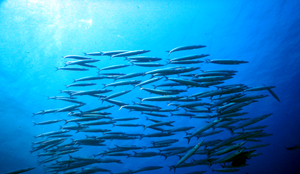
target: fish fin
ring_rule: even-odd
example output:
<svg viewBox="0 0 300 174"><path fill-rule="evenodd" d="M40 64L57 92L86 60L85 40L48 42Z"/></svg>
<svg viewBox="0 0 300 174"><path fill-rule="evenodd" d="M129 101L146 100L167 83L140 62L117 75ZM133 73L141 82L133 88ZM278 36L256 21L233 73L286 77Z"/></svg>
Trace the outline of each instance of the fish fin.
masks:
<svg viewBox="0 0 300 174"><path fill-rule="evenodd" d="M34 121L32 121L34 125L33 126L37 125L36 124Z"/></svg>
<svg viewBox="0 0 300 174"><path fill-rule="evenodd" d="M58 69L60 68L56 67L56 71L60 70Z"/></svg>

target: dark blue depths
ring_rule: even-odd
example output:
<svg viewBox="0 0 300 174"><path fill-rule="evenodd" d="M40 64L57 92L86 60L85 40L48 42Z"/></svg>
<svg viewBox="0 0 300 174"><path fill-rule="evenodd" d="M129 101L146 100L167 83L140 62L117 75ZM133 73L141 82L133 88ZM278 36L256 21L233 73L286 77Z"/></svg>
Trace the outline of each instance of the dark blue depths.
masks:
<svg viewBox="0 0 300 174"><path fill-rule="evenodd" d="M254 117L270 113L274 114L254 125L269 125L264 131L274 135L262 138L262 143L270 143L270 145L256 150L263 154L246 161L248 166L241 168L238 173L296 173L300 171L298 162L299 150L287 151L286 147L300 144L298 136L299 128L299 92L298 88L299 70L299 3L295 1L266 1L262 2L232 1L223 2L193 1L169 1L148 3L144 1L133 2L129 1L104 2L88 1L84 3L77 1L70 2L58 1L54 3L27 1L0 1L1 35L0 57L1 73L1 125L2 129L0 151L1 173L16 169L37 166L37 160L43 159L37 157L37 152L30 154L31 142L40 141L33 136L46 132L59 130L63 122L47 125L38 125L33 127L32 121L38 122L64 118L68 118L65 113L38 115L32 118L32 113L47 109L60 108L73 105L63 101L47 100L47 96L59 96L59 90L65 90L65 85L72 84L74 79L97 74L97 70L92 68L87 72L55 71L55 67L64 67L64 61L61 57L69 54L81 55L85 52L119 50L152 50L145 55L163 58L158 63L165 64L166 59L196 54L210 54L209 59L229 59L250 61L246 64L236 65L220 65L209 63L182 65L189 67L198 67L202 70L226 69L239 71L233 78L225 81L225 84L243 83L251 88L264 85L277 87L273 89L280 99L280 103L266 91L251 92L270 96L242 108L244 112L249 112L248 117ZM148 158L118 157L124 164L112 163L97 165L115 172L138 169L147 166L163 166L163 168L149 173L169 173L168 166L175 165L179 159L176 155L166 159L162 156ZM166 139L145 137L141 140L106 140L106 147L84 147L71 156L91 156L116 145L126 145L151 146L151 141ZM136 97L146 98L155 95L131 86L106 88L114 90L108 94L126 90L133 91L114 99L132 104L140 101ZM180 139L172 146L194 146L202 140L225 139L231 136L230 131L224 129L223 133L199 139L192 138L188 145L184 132L179 132L169 138ZM153 122L146 120L145 115L114 106L104 112L110 112L112 117L139 117L133 123L149 125ZM163 121L172 120L174 127L185 126L201 127L211 120L173 116L166 118L157 118ZM93 57L101 61L93 64L100 68L121 64L130 64L123 58ZM138 127L134 128L116 127L107 125L100 128L143 134L158 132L148 128ZM165 67L151 68L131 66L121 69L102 71L121 73L145 72ZM197 44L205 45L208 47L195 50L175 52L169 56L165 51L180 46ZM91 97L79 97L88 104L81 107L83 111L101 106L102 101ZM101 89L103 85L113 82L112 78L95 81L98 85L90 87L70 87L70 90L80 90ZM202 165L183 169L177 168L175 173L185 173L198 170L212 171L208 166ZM187 96L207 90L216 90L212 85L210 88L191 88L181 96ZM168 108L176 108L173 106L167 106L166 102L142 102ZM72 131L73 139L85 138L85 133ZM27 173L42 173L43 165ZM194 155L192 159L204 159L207 155ZM150 76L132 78L134 79L148 80ZM152 83L155 84L163 83L165 79ZM172 87L176 89L186 89L186 87ZM211 168L220 168L215 163ZM153 88L149 83L145 88ZM102 133L90 134L87 135L102 135ZM102 105L111 105L105 101ZM76 124L68 122L67 126ZM196 128L187 132L195 132ZM255 142L247 142L249 146ZM191 158L185 162L192 162ZM169 78L178 78L173 75ZM178 65L166 65L169 67Z"/></svg>

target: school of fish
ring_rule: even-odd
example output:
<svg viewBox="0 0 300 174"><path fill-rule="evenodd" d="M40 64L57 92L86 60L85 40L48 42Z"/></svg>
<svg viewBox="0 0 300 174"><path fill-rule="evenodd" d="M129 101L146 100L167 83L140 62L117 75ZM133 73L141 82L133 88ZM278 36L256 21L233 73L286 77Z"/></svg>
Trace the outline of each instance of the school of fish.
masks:
<svg viewBox="0 0 300 174"><path fill-rule="evenodd" d="M246 161L261 154L257 150L270 144L262 142L261 138L273 135L265 132L266 125L256 123L269 117L273 113L263 113L259 115L252 115L242 109L268 96L258 93L264 90L268 91L276 100L281 101L272 89L276 86L267 86L249 87L245 84L226 84L226 80L232 79L238 72L234 70L222 69L223 65L244 66L249 61L226 59L208 59L209 54L201 54L170 58L178 52L201 51L207 46L202 45L180 46L169 51L166 59L148 56L140 56L150 52L150 50L142 50L128 51L124 50L84 53L84 56L76 55L70 55L62 57L66 61L64 67L56 67L57 71L75 71L79 72L98 69L98 73L90 76L74 79L73 83L66 85L67 90L61 90L62 96L52 96L47 99L64 101L68 105L60 108L48 108L33 114L34 118L50 114L61 114L61 119L38 122L34 122L34 126L46 126L50 124L60 124L60 129L36 135L30 152L38 154L38 165L43 165L45 173L82 174L104 172L118 174L130 174L161 169L166 167L175 172L178 169L206 165L214 172L238 172L240 167L247 166ZM116 166L126 164L127 158L150 158L147 166L132 168L122 171L115 167L113 171L105 168L105 164L112 163ZM178 162L170 166L164 165L157 166L151 165L151 161L157 158L163 158L167 161L171 156L179 156ZM101 59L119 59L120 64L104 67L99 67ZM142 72L121 73L119 70L134 66L144 67ZM221 68L217 70L203 70L198 64L215 64ZM98 149L99 153L89 154L85 156L77 156L76 152L88 151L90 147ZM88 105L89 98L99 99L97 103L93 103L94 109L82 109ZM135 96L134 90L139 90L153 95L150 97ZM8 174L21 173L33 170L35 167L6 172ZM139 146L137 142L141 142L146 139L151 139L151 143L146 146ZM128 115L121 116L117 113L125 109L129 110ZM196 170L187 174L201 174L207 171ZM119 96L127 96L127 101L118 101ZM211 139L215 135L224 135L222 139ZM101 80L112 80L100 87ZM125 86L127 90L117 90L119 86ZM130 113L138 113L140 117L135 117ZM80 134L86 138L73 138ZM85 90L91 86L95 88L91 90ZM177 118L187 121L178 122ZM189 122L196 123L189 126ZM185 169L180 169L183 174Z"/></svg>

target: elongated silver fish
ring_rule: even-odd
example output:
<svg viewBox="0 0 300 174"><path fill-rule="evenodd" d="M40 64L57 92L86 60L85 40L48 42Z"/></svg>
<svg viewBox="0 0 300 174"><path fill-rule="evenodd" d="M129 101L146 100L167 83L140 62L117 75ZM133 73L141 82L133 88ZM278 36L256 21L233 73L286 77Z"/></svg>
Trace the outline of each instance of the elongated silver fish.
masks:
<svg viewBox="0 0 300 174"><path fill-rule="evenodd" d="M203 58L209 56L209 54L203 54L199 55L192 55L176 58L174 58L169 60L170 62L177 61L187 61L196 59Z"/></svg>
<svg viewBox="0 0 300 174"><path fill-rule="evenodd" d="M212 60L206 59L206 62L209 63L219 64L226 65L236 65L244 63L249 63L248 61L238 60L232 60L226 59L228 60L224 59L216 59Z"/></svg>
<svg viewBox="0 0 300 174"><path fill-rule="evenodd" d="M187 153L179 160L175 166L176 167L185 161L190 157L199 149L202 144L204 140L203 140L199 143L192 149Z"/></svg>
<svg viewBox="0 0 300 174"><path fill-rule="evenodd" d="M177 47L169 51L166 52L170 53L167 55L169 55L174 52L186 50L190 50L203 48L207 46L201 45L193 45L191 46L183 46Z"/></svg>
<svg viewBox="0 0 300 174"><path fill-rule="evenodd" d="M124 60L130 60L130 62L152 62L161 60L163 59L155 57L141 56L138 56L134 57L128 57Z"/></svg>
<svg viewBox="0 0 300 174"><path fill-rule="evenodd" d="M116 54L112 56L111 55L111 59L117 57L125 57L137 55L142 54L149 52L151 51L149 50L137 50L133 51L130 51L118 54Z"/></svg>
<svg viewBox="0 0 300 174"><path fill-rule="evenodd" d="M68 56L64 56L61 58L68 59L80 59L81 60L86 59L90 59L92 58L86 57L75 55L66 55Z"/></svg>
<svg viewBox="0 0 300 174"><path fill-rule="evenodd" d="M63 67L56 67L56 71L61 70L74 71L87 71L90 69L82 68L77 68Z"/></svg>

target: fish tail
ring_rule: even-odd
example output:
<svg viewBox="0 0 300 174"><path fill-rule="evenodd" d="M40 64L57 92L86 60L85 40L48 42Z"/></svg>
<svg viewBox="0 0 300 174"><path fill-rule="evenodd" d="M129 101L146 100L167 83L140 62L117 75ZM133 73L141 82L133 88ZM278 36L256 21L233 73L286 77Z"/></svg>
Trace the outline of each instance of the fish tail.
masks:
<svg viewBox="0 0 300 174"><path fill-rule="evenodd" d="M165 161L166 160L168 156L164 154L162 154L160 155L165 157Z"/></svg>
<svg viewBox="0 0 300 174"><path fill-rule="evenodd" d="M33 126L37 125L36 124L33 120L33 124L35 124Z"/></svg>
<svg viewBox="0 0 300 174"><path fill-rule="evenodd" d="M58 69L60 68L56 67L56 71L60 70Z"/></svg>
<svg viewBox="0 0 300 174"><path fill-rule="evenodd" d="M191 139L191 137L183 137L186 138L188 141L188 145Z"/></svg>
<svg viewBox="0 0 300 174"><path fill-rule="evenodd" d="M104 85L103 89L107 87L107 85L105 84L101 84Z"/></svg>
<svg viewBox="0 0 300 174"><path fill-rule="evenodd" d="M154 87L155 90L157 86L155 85L151 85Z"/></svg>
<svg viewBox="0 0 300 174"><path fill-rule="evenodd" d="M210 113L211 111L211 107L205 107L207 108Z"/></svg>
<svg viewBox="0 0 300 174"><path fill-rule="evenodd" d="M143 98L137 97L140 101L141 104L143 100Z"/></svg>

